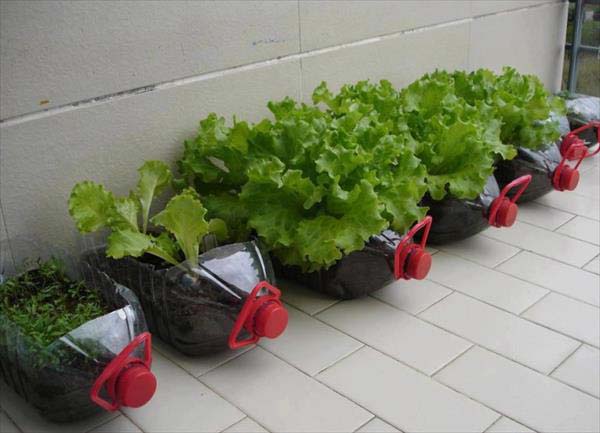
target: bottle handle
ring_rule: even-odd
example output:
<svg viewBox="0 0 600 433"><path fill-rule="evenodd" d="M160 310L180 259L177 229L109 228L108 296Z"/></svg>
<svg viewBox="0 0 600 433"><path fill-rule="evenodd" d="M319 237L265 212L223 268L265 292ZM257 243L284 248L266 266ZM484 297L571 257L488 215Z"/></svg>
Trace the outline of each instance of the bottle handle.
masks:
<svg viewBox="0 0 600 433"><path fill-rule="evenodd" d="M141 364L150 369L152 361L152 353L151 334L148 332L144 332L133 339L105 368L95 381L90 391L90 399L99 406L108 411L116 411L121 406L116 397L115 387L117 378L120 372L129 364ZM130 356L133 351L143 344L144 346L144 359ZM112 399L112 402L100 397L100 391L106 385L108 396Z"/></svg>
<svg viewBox="0 0 600 433"><path fill-rule="evenodd" d="M394 258L394 276L396 280L406 278L407 280L404 270L404 264L409 254L417 247L424 249L428 238L432 223L432 216L426 216L425 218L413 226L400 241L396 247ZM412 243L413 238L420 230L423 230L423 234L419 245Z"/></svg>

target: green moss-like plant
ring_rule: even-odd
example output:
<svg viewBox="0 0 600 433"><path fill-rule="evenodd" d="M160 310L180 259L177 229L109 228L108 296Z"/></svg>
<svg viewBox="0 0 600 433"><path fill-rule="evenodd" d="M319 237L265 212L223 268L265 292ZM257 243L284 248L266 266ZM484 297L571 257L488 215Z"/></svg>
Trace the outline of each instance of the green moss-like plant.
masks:
<svg viewBox="0 0 600 433"><path fill-rule="evenodd" d="M109 311L109 307L98 293L90 289L83 282L71 280L66 274L64 264L55 257L47 261L38 261L34 269L22 273L3 282L0 286L0 313L21 328L22 333L41 346L46 347L57 339L87 322L103 315Z"/></svg>

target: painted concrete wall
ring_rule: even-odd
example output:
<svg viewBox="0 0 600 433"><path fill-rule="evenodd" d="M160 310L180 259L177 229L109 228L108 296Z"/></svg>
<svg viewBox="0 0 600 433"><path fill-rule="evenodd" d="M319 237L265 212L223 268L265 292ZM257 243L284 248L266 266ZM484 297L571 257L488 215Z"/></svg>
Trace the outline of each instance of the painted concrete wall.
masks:
<svg viewBox="0 0 600 433"><path fill-rule="evenodd" d="M323 79L334 87L357 80L387 78L400 87L436 68L457 69L517 67L520 71L539 75L551 91L559 89L568 4L558 0L314 1L120 2L58 2L4 1L0 3L0 240L23 235L68 247L77 237L65 205L71 187L83 178L101 182L117 193L125 193L137 179L136 168L146 159L176 160L185 138L193 134L199 119L212 111L256 121L267 114L266 101L287 96L308 100L313 88Z"/></svg>

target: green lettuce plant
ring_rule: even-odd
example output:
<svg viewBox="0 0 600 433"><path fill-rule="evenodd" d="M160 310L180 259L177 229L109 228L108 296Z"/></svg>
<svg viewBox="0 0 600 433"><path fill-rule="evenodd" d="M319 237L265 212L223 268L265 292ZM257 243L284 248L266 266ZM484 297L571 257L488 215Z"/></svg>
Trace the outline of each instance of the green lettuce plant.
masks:
<svg viewBox="0 0 600 433"><path fill-rule="evenodd" d="M503 143L514 146L534 149L539 149L561 137L557 120L550 120L551 112L560 115L565 114L566 110L564 100L547 92L539 78L533 75L520 74L514 68L504 67L502 73L498 75L489 70L482 69L469 73L462 71L458 71L453 74L457 94L472 105L487 104L494 112L494 116L501 121L501 139Z"/></svg>
<svg viewBox="0 0 600 433"><path fill-rule="evenodd" d="M127 256L139 257L145 254L151 254L171 264L176 265L182 262L182 256L191 266L197 262L200 242L205 235L212 232L220 238L227 238L227 227L222 220L211 220L207 222L205 218L206 210L195 191L188 188L171 198L162 211L150 218L150 210L154 199L166 190L172 180L171 171L165 163L158 161L147 161L138 169L139 180L135 189L131 191L128 197L116 197L101 185L87 180L75 185L69 199L69 211L80 233L89 233L104 229L109 229L106 252L107 256L117 259ZM153 224L156 230L148 231L149 224Z"/></svg>
<svg viewBox="0 0 600 433"><path fill-rule="evenodd" d="M410 135L414 154L426 169L427 189L432 198L439 200L449 194L457 198L474 198L482 191L487 179L493 173L493 163L496 155L508 159L514 157L516 151L500 141L500 122L493 117L493 111L490 107L471 105L464 99L456 95L454 78L446 72L427 74L400 91L395 90L389 82L384 80L377 84L364 81L342 87L337 95L333 96L323 82L313 93L313 103L324 103L335 116L345 116L349 110L359 110L365 113L375 113L381 122L389 122L394 134Z"/></svg>
<svg viewBox="0 0 600 433"><path fill-rule="evenodd" d="M34 268L7 279L0 284L0 314L21 328L24 334L41 347L46 347L57 339L87 322L103 315L108 312L109 308L97 292L86 287L84 283L70 279L66 273L64 263L58 259L53 258L46 261L39 260L33 264Z"/></svg>
<svg viewBox="0 0 600 433"><path fill-rule="evenodd" d="M286 97L283 101L268 103L275 120L266 119L254 125L235 121L231 127L226 127L225 120L213 114L201 122L198 135L194 140L187 141L179 167L184 179L201 191L210 216L224 219L236 236L247 236L249 230L254 231L282 263L301 267L305 272L329 267L346 254L363 248L366 240L389 226L402 232L425 214L426 209L418 207L418 203L425 190L424 170L412 153L410 136L392 133L391 123L385 123L358 110L351 110L344 116L334 117L316 107L298 103Z"/></svg>

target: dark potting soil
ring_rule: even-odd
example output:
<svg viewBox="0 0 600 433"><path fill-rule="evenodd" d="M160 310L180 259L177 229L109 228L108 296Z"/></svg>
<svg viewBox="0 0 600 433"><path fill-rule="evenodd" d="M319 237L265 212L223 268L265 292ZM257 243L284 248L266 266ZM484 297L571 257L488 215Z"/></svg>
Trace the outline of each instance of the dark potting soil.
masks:
<svg viewBox="0 0 600 433"><path fill-rule="evenodd" d="M341 299L352 299L365 296L385 286L394 280L394 257L396 247L402 238L399 234L390 230L386 230L379 235L372 236L362 250L353 252L345 256L336 263L327 269L323 269L315 272L305 273L300 267L283 265L278 260L274 259L275 272L278 277L294 280L311 288Z"/></svg>
<svg viewBox="0 0 600 433"><path fill-rule="evenodd" d="M63 276L52 278L52 273L46 268L42 267L16 277L24 293L7 297L12 301L23 303L27 298L46 303L60 312L66 310L82 313L78 305L87 305L91 302L96 307L83 323L71 320L67 324L73 327L65 332L60 331L59 339L55 339L49 344L43 339L35 338L5 314L0 314L0 375L5 382L40 412L43 417L56 422L66 422L80 419L104 411L99 406L92 402L89 396L90 390L96 379L116 355L102 345L94 338L78 338L83 334L105 323L105 327L112 328L112 321L119 314L114 311L110 315L111 308L104 292L88 289L94 286L68 280ZM56 290L61 287L68 287L67 293L56 296ZM125 344L128 340L129 332L121 336ZM56 299L46 299L45 296L53 293ZM84 302L78 304L79 295ZM35 307L30 306L31 311L36 311ZM93 319L93 323L87 323Z"/></svg>
<svg viewBox="0 0 600 433"><path fill-rule="evenodd" d="M84 258L96 272L103 272L119 283L130 288L139 297L150 331L186 355L198 355L217 352L228 348L228 338L248 293L244 290L230 286L225 289L205 275L201 276L192 276L186 270L161 263L153 263L145 257L144 261L129 257L116 260L106 257L103 248L85 253ZM219 276L229 283L227 274L235 280L234 274L244 274L245 266L235 266L231 271ZM230 245L209 250L200 257L222 254ZM247 338L248 334L244 330L240 337ZM255 284L245 285L250 291Z"/></svg>
<svg viewBox="0 0 600 433"><path fill-rule="evenodd" d="M428 213L433 220L428 239L429 244L438 245L460 240L474 235L489 227L488 218L489 209L495 198L499 196L500 190L494 177L490 175L483 190L475 199L459 199L448 196L441 200L433 200L427 193L422 200L421 205L429 207Z"/></svg>
<svg viewBox="0 0 600 433"><path fill-rule="evenodd" d="M503 160L497 163L495 171L495 176L501 189L502 188L516 178L525 175L530 174L532 177L530 184L520 197L517 202L522 203L534 200L554 190L552 179L554 171L559 164L562 158L558 147L555 143L551 143L542 149L538 150L534 150L523 148L517 148L517 156L511 160ZM507 195L511 196L514 191L512 191Z"/></svg>

